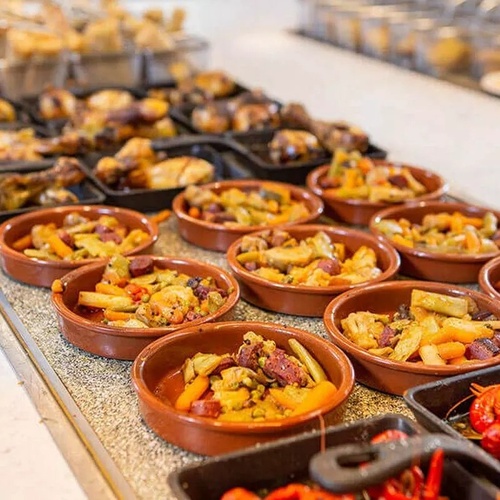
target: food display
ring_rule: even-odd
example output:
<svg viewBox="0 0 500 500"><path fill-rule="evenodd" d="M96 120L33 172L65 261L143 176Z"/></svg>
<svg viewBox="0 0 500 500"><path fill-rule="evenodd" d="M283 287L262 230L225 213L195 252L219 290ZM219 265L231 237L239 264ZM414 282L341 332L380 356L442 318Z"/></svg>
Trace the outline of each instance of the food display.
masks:
<svg viewBox="0 0 500 500"><path fill-rule="evenodd" d="M406 219L382 219L373 224L375 228L394 242L405 247L436 253L477 254L497 253L499 249L498 243L498 220L493 212L486 212L483 217L472 217L459 212L441 212L426 214L419 223L413 223Z"/></svg>
<svg viewBox="0 0 500 500"><path fill-rule="evenodd" d="M185 191L185 199L188 205L188 215L193 218L224 225L228 227L243 226L259 226L276 225L296 221L312 215L303 201L297 201L293 199L290 191L276 183L263 183L260 189L243 190L235 187L224 190L219 193L207 188L195 186L188 186Z"/></svg>
<svg viewBox="0 0 500 500"><path fill-rule="evenodd" d="M280 119L279 108L277 104L260 91L245 92L232 99L213 101L198 105L192 110L191 117L191 122L193 126L201 132L218 134L230 131L239 132L271 128L277 128L280 124Z"/></svg>
<svg viewBox="0 0 500 500"><path fill-rule="evenodd" d="M375 162L371 159L363 156L357 151L349 153L342 149L338 149L335 154L332 163L325 176L320 179L320 183L325 195L330 195L341 198L365 200L372 202L396 203L410 200L427 193L427 188L412 175L409 168L386 162Z"/></svg>
<svg viewBox="0 0 500 500"><path fill-rule="evenodd" d="M190 74L189 68L185 69L183 65L178 75L174 70L174 77L176 77L176 83L174 87L158 88L153 88L148 91L149 96L154 98L163 99L173 106L184 104L201 104L211 100L223 98L231 96L236 89L236 84L232 78L223 71L203 71L199 72L194 75Z"/></svg>
<svg viewBox="0 0 500 500"><path fill-rule="evenodd" d="M78 197L67 188L78 184L83 181L85 175L77 158L61 157L55 161L54 166L46 170L24 174L20 173L10 173L0 174L0 210L12 210L29 206L37 206L44 207L78 202Z"/></svg>
<svg viewBox="0 0 500 500"><path fill-rule="evenodd" d="M351 313L341 321L343 333L349 340L370 353L390 360L440 366L449 365L459 365L491 358L500 353L499 341L496 330L500 328L500 323L495 316L486 311L480 311L474 300L470 298L457 297L416 289L412 291L410 304L401 304L396 313L378 314L367 311L362 311Z"/></svg>
<svg viewBox="0 0 500 500"><path fill-rule="evenodd" d="M141 189L165 189L183 187L189 185L209 182L213 180L215 172L214 166L204 159L190 156L181 156L170 158L153 150L151 140L136 137L131 139L123 146L121 150L112 157L104 157L100 159L94 169L95 176L106 185L118 190Z"/></svg>
<svg viewBox="0 0 500 500"><path fill-rule="evenodd" d="M324 287L353 284L374 279L383 272L377 265L377 257L374 250L364 245L360 247L351 255L347 255L345 244L335 242L325 233L321 231L312 236L299 241L283 230L275 229L257 236L247 235L242 238L240 252L236 257L237 261L248 271L260 277L273 282L297 286L306 286Z"/></svg>
<svg viewBox="0 0 500 500"><path fill-rule="evenodd" d="M142 256L131 259L115 254L108 263L99 282L95 285L95 291L80 291L76 309L78 314L90 317L92 321L101 322L111 326L120 326L132 328L155 328L183 324L214 313L222 307L227 299L228 291L218 288L213 277L191 276L173 269L162 269L155 266L153 258L148 256Z"/></svg>
<svg viewBox="0 0 500 500"><path fill-rule="evenodd" d="M29 258L40 260L50 260L79 261L98 258L108 258L115 255L129 252L150 239L150 235L140 229L134 229L130 230L115 217L107 215L102 215L94 221L77 212L71 212L65 216L62 225L58 226L54 223L34 225L29 233L15 241L12 246L14 250L21 252Z"/></svg>
<svg viewBox="0 0 500 500"><path fill-rule="evenodd" d="M184 389L175 401L175 408L181 411L187 411L195 415L231 422L255 422L279 419L314 411L326 403L337 390L334 384L328 380L323 369L302 344L295 339L289 339L288 344L294 355L290 355L273 341L265 339L251 330L243 335L243 343L237 352L220 355L208 353L198 353L185 361L182 370Z"/></svg>

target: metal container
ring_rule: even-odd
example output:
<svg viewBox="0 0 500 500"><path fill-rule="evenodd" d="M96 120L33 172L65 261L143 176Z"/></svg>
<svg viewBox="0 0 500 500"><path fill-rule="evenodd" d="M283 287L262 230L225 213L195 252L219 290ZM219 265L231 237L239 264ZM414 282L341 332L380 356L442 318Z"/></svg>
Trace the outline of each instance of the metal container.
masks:
<svg viewBox="0 0 500 500"><path fill-rule="evenodd" d="M472 73L473 77L479 80L485 75L494 72L500 71L500 24L495 26L483 26L483 29L473 35L473 43L474 51L472 65Z"/></svg>
<svg viewBox="0 0 500 500"><path fill-rule="evenodd" d="M162 51L144 51L143 58L145 83L150 86L157 85L174 80L172 70L173 64L186 64L193 74L206 68L208 63L208 51L209 45L207 41L197 37L185 37L185 38L177 40L175 49Z"/></svg>

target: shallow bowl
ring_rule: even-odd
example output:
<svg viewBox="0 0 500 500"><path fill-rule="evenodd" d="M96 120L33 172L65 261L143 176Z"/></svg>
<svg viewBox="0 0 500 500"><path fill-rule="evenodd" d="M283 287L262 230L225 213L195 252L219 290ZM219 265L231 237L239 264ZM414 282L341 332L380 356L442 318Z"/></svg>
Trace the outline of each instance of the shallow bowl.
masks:
<svg viewBox="0 0 500 500"><path fill-rule="evenodd" d="M346 401L353 388L354 378L352 367L346 356L336 347L317 336L295 328L271 323L251 322L224 322L191 327L175 334L164 337L147 347L137 358L132 367L132 380L139 399L140 410L147 425L161 437L175 445L193 452L208 455L217 455L318 428L324 423L328 425L341 421ZM261 335L266 339L274 340L276 344L291 353L287 340L294 337L309 351L322 366L328 377L337 387L334 397L317 410L288 418L264 422L226 422L192 415L175 409L173 403L182 390L183 382L180 370L186 358L200 352L221 354L236 351L242 342L244 334L251 330ZM162 401L157 395L160 386L165 397Z"/></svg>
<svg viewBox="0 0 500 500"><path fill-rule="evenodd" d="M374 215L370 222L370 229L374 234L383 238L396 248L401 258L401 274L421 279L451 283L470 283L477 282L479 271L486 262L498 255L500 251L478 254L440 253L427 251L423 249L411 248L391 240L376 228L376 224L385 219L398 219L403 218L407 219L412 223L420 223L425 215L442 212L452 213L457 211L471 217L483 217L486 212L493 212L500 221L500 212L481 207L474 206L463 203L452 202L429 201L412 204L397 206L383 210Z"/></svg>
<svg viewBox="0 0 500 500"><path fill-rule="evenodd" d="M388 207L393 206L393 204L381 202L373 202L365 200L340 198L329 193L321 187L320 182L330 168L328 164L317 168L310 172L306 180L306 185L317 195L324 201L326 208L326 214L337 220L351 224L364 225L368 225L372 216L377 212ZM396 164L407 168L417 180L425 186L428 192L423 195L413 199L410 201L416 201L433 200L441 198L448 191L448 186L442 177L428 170L408 165L400 164ZM372 160L377 166L382 165L396 165L395 163L382 160Z"/></svg>
<svg viewBox="0 0 500 500"><path fill-rule="evenodd" d="M188 209L184 193L180 193L173 201L172 208L178 219L179 232L184 239L197 246L210 250L225 252L232 243L243 235L275 226L246 226L228 227L223 224L204 221L188 215ZM228 180L204 185L202 189L211 189L218 194L230 188L237 188L243 190L257 190L264 185L277 185L290 191L293 200L304 202L311 215L292 222L278 225L283 228L296 224L313 222L323 213L323 202L315 195L306 189L289 184L258 180Z"/></svg>
<svg viewBox="0 0 500 500"><path fill-rule="evenodd" d="M392 394L401 395L409 388L448 377L495 365L500 363L500 357L453 366L428 366L411 362L400 362L373 355L346 338L341 327L341 321L351 313L365 311L383 314L394 313L401 304L409 304L412 290L417 289L460 297L469 297L475 300L480 310L488 310L500 319L500 303L485 295L467 288L432 282L412 281L407 280L380 283L347 292L335 298L326 308L323 319L327 333L333 343L342 349L348 355L355 369L357 381L372 388Z"/></svg>
<svg viewBox="0 0 500 500"><path fill-rule="evenodd" d="M38 210L20 215L9 219L0 226L0 262L4 271L10 276L18 281L32 285L44 287L50 287L53 281L73 270L94 262L104 262L105 259L91 259L68 261L60 260L56 261L42 260L30 258L12 247L13 243L30 232L34 225L53 223L60 227L66 215L75 211L94 221L103 215L113 216L129 229L140 229L149 234L149 239L125 255L131 255L145 253L150 250L158 238L158 225L143 214L132 210L100 205L73 205L61 207Z"/></svg>
<svg viewBox="0 0 500 500"><path fill-rule="evenodd" d="M500 256L491 260L485 264L481 269L479 273L478 279L481 290L496 300L500 300L500 285L498 285L500 282Z"/></svg>
<svg viewBox="0 0 500 500"><path fill-rule="evenodd" d="M333 297L349 290L366 286L368 284L391 279L397 273L399 266L399 257L397 253L390 245L368 233L352 229L322 225L298 225L286 229L291 236L299 240L314 236L317 232L322 231L328 235L334 243L341 243L345 245L348 256L353 254L360 246L364 245L374 250L377 256L377 264L383 272L373 280L351 285L341 285L325 287L313 286L292 285L272 282L254 274L243 267L236 259L241 250L241 238L234 242L229 248L227 254L228 263L240 285L242 298L256 306L265 309L281 313L314 317L321 317L326 307ZM262 231L251 234L259 235Z"/></svg>
<svg viewBox="0 0 500 500"><path fill-rule="evenodd" d="M139 352L152 342L160 337L190 326L195 326L212 321L231 318L232 310L239 298L239 290L238 283L230 274L215 266L189 259L152 256L156 267L164 269L174 269L194 277L213 277L217 286L228 293L226 302L214 313L187 323L166 327L144 328L131 328L109 325L94 321L76 313L75 309L80 291L94 291L96 285L101 279L106 263L97 263L80 268L62 277L62 292L52 292L52 302L56 311L60 330L66 339L76 346L88 352L109 358L129 360L134 360Z"/></svg>

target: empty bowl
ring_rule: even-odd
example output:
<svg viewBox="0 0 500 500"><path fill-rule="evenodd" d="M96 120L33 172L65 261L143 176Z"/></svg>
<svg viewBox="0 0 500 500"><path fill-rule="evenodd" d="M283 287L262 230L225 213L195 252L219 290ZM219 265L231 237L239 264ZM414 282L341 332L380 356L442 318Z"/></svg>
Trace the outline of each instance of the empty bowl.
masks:
<svg viewBox="0 0 500 500"><path fill-rule="evenodd" d="M179 232L184 239L197 246L211 250L225 252L234 241L243 235L270 227L277 227L268 225L255 225L251 226L237 225L226 225L222 223L210 222L193 217L188 214L188 205L183 191L173 201L173 210L178 219ZM290 192L292 201L304 203L309 215L289 222L279 224L280 228L296 224L312 222L320 216L323 210L323 203L319 198L308 190L290 184L265 181L250 179L252 180L229 180L204 185L201 189L212 190L218 194L232 188L236 188L246 192L258 191L264 186L275 186L280 189L285 189Z"/></svg>
<svg viewBox="0 0 500 500"><path fill-rule="evenodd" d="M60 278L69 272L82 266L105 259L55 260L42 260L28 257L13 247L14 243L31 232L32 227L38 224L46 224L53 223L59 228L62 224L64 219L67 215L75 212L91 220L95 220L104 215L114 217L130 231L134 229L140 229L148 234L150 237L125 255L144 253L151 249L158 237L158 225L143 214L132 210L100 205L73 205L68 206L38 210L20 215L9 219L0 226L0 262L5 272L14 279L27 284L49 288L54 280Z"/></svg>
<svg viewBox="0 0 500 500"><path fill-rule="evenodd" d="M328 425L341 421L345 402L352 390L354 381L352 367L347 358L338 348L317 336L292 327L269 323L251 322L223 322L190 327L156 341L141 352L132 366L132 380L139 399L140 410L147 425L162 438L180 447L196 453L208 455L217 455L318 428L324 423ZM251 330L266 339L275 341L278 346L291 353L287 340L293 338L300 342L321 365L329 380L335 384L337 389L332 398L319 408L302 414L274 420L250 422L229 422L195 415L175 409L174 404L183 387L181 369L186 359L199 352L221 354L235 352L243 341L243 335Z"/></svg>
<svg viewBox="0 0 500 500"><path fill-rule="evenodd" d="M60 330L66 339L76 346L91 353L110 358L133 360L142 349L152 342L160 337L189 326L195 327L207 322L231 317L231 312L239 297L239 288L237 282L230 274L215 266L190 259L153 256L154 266L161 269L170 269L195 277L212 277L218 287L227 292L227 298L223 305L215 312L189 322L164 327L138 328L116 326L103 323L100 319L94 321L89 317L75 313L80 291L94 291L96 284L101 280L106 262L92 264L73 271L62 278L62 292L53 292L52 301L56 311Z"/></svg>
<svg viewBox="0 0 500 500"><path fill-rule="evenodd" d="M299 225L284 229L289 235L299 241L313 236L320 231L326 233L332 242L345 245L346 253L346 259L350 257L362 246L366 246L374 250L377 258L377 267L382 271L379 275L367 281L354 284L346 284L330 286L316 286L296 285L274 282L257 275L249 271L236 259L241 252L241 238L234 242L229 248L227 254L228 263L240 285L242 298L258 307L277 312L302 316L321 317L326 307L333 297L349 290L366 286L367 284L391 279L396 273L399 267L399 257L392 247L388 244L368 233L352 229L322 225ZM254 232L250 236L258 236L266 231Z"/></svg>

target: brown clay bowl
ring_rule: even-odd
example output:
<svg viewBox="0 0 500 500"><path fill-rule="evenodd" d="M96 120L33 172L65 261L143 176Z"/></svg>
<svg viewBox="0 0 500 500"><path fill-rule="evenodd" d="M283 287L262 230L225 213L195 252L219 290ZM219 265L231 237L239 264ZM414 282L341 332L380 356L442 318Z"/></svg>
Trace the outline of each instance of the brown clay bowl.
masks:
<svg viewBox="0 0 500 500"><path fill-rule="evenodd" d="M189 216L187 212L188 207L183 193L179 193L173 201L172 208L178 219L179 232L185 240L197 246L210 250L225 252L232 243L243 235L275 226L249 226L227 227L223 224L204 221ZM257 190L264 184L274 184L287 189L291 192L292 200L303 201L311 215L290 223L280 224L280 228L297 224L312 222L317 219L323 212L323 202L315 195L306 189L290 184L250 179L252 180L230 180L212 183L203 185L203 189L213 189L217 194L231 188L237 188L243 190Z"/></svg>
<svg viewBox="0 0 500 500"><path fill-rule="evenodd" d="M373 283L391 279L397 273L399 266L399 257L396 251L388 244L368 233L352 229L322 225L298 225L286 229L298 241L315 235L318 231L322 231L329 235L332 241L345 244L348 255L352 255L360 246L364 245L373 249L377 256L377 263L383 272L373 280L357 284L327 287L290 285L272 282L256 275L245 269L236 259L241 247L241 238L234 242L229 248L227 254L228 263L240 285L242 298L254 305L261 308L281 313L304 316L317 317L322 317L326 307L333 297L349 290L366 286L369 283ZM259 235L262 231L252 234Z"/></svg>
<svg viewBox="0 0 500 500"><path fill-rule="evenodd" d="M48 261L29 258L22 253L12 248L13 243L30 232L32 227L37 224L47 224L53 222L58 226L62 225L65 216L70 213L77 212L90 219L97 219L103 215L111 215L127 226L129 230L140 229L151 235L148 240L131 251L127 255L144 253L150 250L158 238L158 227L156 223L148 219L144 214L132 210L114 207L97 205L75 205L69 206L38 210L20 215L4 222L0 227L0 262L5 272L18 281L32 285L44 287L50 287L54 280L60 278L69 272L85 265L104 260L102 259L90 259L74 261Z"/></svg>
<svg viewBox="0 0 500 500"><path fill-rule="evenodd" d="M396 248L401 258L401 264L400 273L409 276L422 279L450 283L470 283L477 282L479 270L488 261L499 254L498 252L470 255L454 253L442 253L430 252L423 249L410 248L392 241L380 232L375 226L379 222L384 219L396 219L405 218L414 223L420 223L425 215L433 213L446 212L452 213L456 211L472 217L483 217L486 212L493 212L500 221L500 212L485 208L468 205L463 203L432 201L396 206L379 212L373 216L370 222L370 229L374 234L383 238Z"/></svg>
<svg viewBox="0 0 500 500"><path fill-rule="evenodd" d="M481 269L479 273L478 279L481 290L496 300L500 300L500 288L494 285L500 282L500 256L491 260L484 265Z"/></svg>
<svg viewBox="0 0 500 500"><path fill-rule="evenodd" d="M347 355L353 364L357 381L369 387L392 394L402 395L406 389L463 373L498 364L500 363L500 356L487 360L453 366L428 366L411 362L399 362L376 356L361 348L346 338L342 331L341 320L347 317L350 313L362 311L384 314L395 312L401 304L409 304L412 290L417 289L461 297L467 296L475 300L481 310L487 310L500 318L500 303L485 295L467 288L439 283L407 280L379 283L347 292L337 297L327 306L323 318L327 333L334 344L341 348Z"/></svg>
<svg viewBox="0 0 500 500"><path fill-rule="evenodd" d="M140 410L147 425L162 438L180 447L193 452L208 455L217 455L303 432L320 426L322 418L327 425L340 422L344 412L344 403L353 389L354 375L352 367L346 356L336 347L317 336L295 328L271 323L251 322L222 322L187 328L175 334L164 337L153 343L141 352L132 366L132 380L139 399ZM276 342L278 346L290 352L287 339L294 338L304 345L322 366L328 377L337 387L336 395L321 408L312 412L279 420L248 423L219 421L190 414L175 409L173 405L183 386L181 368L186 358L200 352L221 354L236 351L242 342L244 334L250 330ZM161 391L162 399L157 396Z"/></svg>
<svg viewBox="0 0 500 500"><path fill-rule="evenodd" d="M341 198L328 193L320 186L320 181L326 174L330 165L324 165L316 168L308 174L306 181L306 185L317 195L324 201L326 208L326 214L337 220L351 224L368 225L371 218L376 212L394 205L389 203L379 202L371 202L366 200L350 199ZM448 190L448 186L442 177L428 170L408 165L401 164L401 166L408 168L414 177L427 188L427 193L410 201L414 201L433 200L441 198ZM383 160L373 160L376 165L395 165L396 163Z"/></svg>
<svg viewBox="0 0 500 500"><path fill-rule="evenodd" d="M141 350L158 338L189 326L195 327L208 322L223 319L231 319L232 310L239 298L239 287L235 279L228 273L223 270L212 265L189 259L152 256L156 267L164 269L174 269L192 276L213 277L218 287L228 291L228 298L221 308L214 313L187 323L168 327L146 328L126 328L97 322L76 313L75 309L80 291L94 291L96 285L101 279L106 263L104 262L92 264L73 271L62 278L63 292L52 292L52 302L56 311L60 330L66 339L76 346L88 352L109 358L128 360L134 360Z"/></svg>

